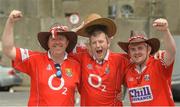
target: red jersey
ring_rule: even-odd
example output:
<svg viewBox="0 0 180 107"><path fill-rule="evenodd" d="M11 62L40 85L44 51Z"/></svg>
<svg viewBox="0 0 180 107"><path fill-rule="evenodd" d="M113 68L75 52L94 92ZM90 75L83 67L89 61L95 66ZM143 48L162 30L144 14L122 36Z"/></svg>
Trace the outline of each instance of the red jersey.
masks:
<svg viewBox="0 0 180 107"><path fill-rule="evenodd" d="M171 90L171 77L173 69L173 62L170 66L166 67L160 60L153 59L155 58L151 56L147 62L146 64L146 68L144 69L142 73L138 74L137 70L135 70L135 65L133 64L129 65L127 69L127 73L125 77L126 84L129 92L129 96L131 103L132 106L174 106L174 103Z"/></svg>
<svg viewBox="0 0 180 107"><path fill-rule="evenodd" d="M108 54L106 58L102 64L98 64L89 54L88 52L83 50L83 52L78 53L76 58L80 61L81 65L82 77L80 90L81 98L81 106L122 106L122 101L116 97L118 96L118 95L121 91L121 86L124 75L125 68L127 65L127 59L123 57L123 55L110 52Z"/></svg>
<svg viewBox="0 0 180 107"><path fill-rule="evenodd" d="M13 62L13 67L20 71L25 73L29 75L31 79L31 83L30 94L28 105L31 106L73 106L75 102L74 97L75 92L76 88L79 83L80 75L80 66L78 62L72 59L67 56L67 57L61 65L62 77L60 78L56 77L55 72L56 74L56 69L54 65L54 61L50 58L48 53L34 52L30 51L26 49L17 48L16 51L16 57L14 61Z"/></svg>

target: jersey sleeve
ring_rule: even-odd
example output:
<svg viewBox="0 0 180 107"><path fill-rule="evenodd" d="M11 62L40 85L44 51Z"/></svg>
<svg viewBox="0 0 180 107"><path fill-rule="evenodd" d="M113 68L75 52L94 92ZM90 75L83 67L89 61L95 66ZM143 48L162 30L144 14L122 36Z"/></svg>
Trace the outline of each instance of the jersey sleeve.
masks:
<svg viewBox="0 0 180 107"><path fill-rule="evenodd" d="M78 80L77 88L79 93L80 93L80 89L82 85L80 84L82 84L81 77L82 74L81 69L80 63L79 62L76 66L77 73L77 77L79 81Z"/></svg>
<svg viewBox="0 0 180 107"><path fill-rule="evenodd" d="M72 51L74 52L69 53L69 56L79 62L82 62L83 58L82 60L83 53L87 53L89 51L87 49L79 46L75 46L77 47Z"/></svg>
<svg viewBox="0 0 180 107"><path fill-rule="evenodd" d="M168 66L162 65L163 73L164 74L166 78L171 78L173 70L174 62L173 60L172 64L171 64Z"/></svg>
<svg viewBox="0 0 180 107"><path fill-rule="evenodd" d="M78 90L78 92L81 86L81 66L79 62L75 60L71 57L69 57L69 60L73 63L67 65L72 65L70 66L74 69L73 70L75 77L72 81L75 81L76 83L76 85Z"/></svg>
<svg viewBox="0 0 180 107"><path fill-rule="evenodd" d="M120 54L119 61L119 70L123 71L119 73L122 73L120 74L122 78L122 84L126 86L126 82L125 84L126 80L125 82L126 75L128 68L129 64L130 64L129 60L129 56L126 54Z"/></svg>
<svg viewBox="0 0 180 107"><path fill-rule="evenodd" d="M161 72L165 77L166 79L170 79L172 75L174 63L174 60L168 67L166 64L164 60L165 56L165 52L163 52L163 54L162 52L160 56L162 57L156 60L160 61L159 62L159 66L161 70L159 70L163 72Z"/></svg>
<svg viewBox="0 0 180 107"><path fill-rule="evenodd" d="M174 64L174 60L168 67L166 64L164 60L165 58L165 52L161 53L162 58L160 59L162 66L163 72L166 78L167 77L168 78L172 76L173 68Z"/></svg>
<svg viewBox="0 0 180 107"><path fill-rule="evenodd" d="M12 59L12 66L16 69L21 72L23 72L29 75L31 67L30 66L30 55L31 53L28 49L16 48L16 57L13 61Z"/></svg>

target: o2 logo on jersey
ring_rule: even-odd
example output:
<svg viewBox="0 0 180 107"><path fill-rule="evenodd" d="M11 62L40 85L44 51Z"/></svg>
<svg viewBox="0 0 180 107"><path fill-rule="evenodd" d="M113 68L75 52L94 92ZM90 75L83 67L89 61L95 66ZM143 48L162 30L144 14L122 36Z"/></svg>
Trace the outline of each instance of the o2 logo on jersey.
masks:
<svg viewBox="0 0 180 107"><path fill-rule="evenodd" d="M56 74L52 74L49 78L48 81L48 83L49 87L53 90L57 90L55 91L62 89L63 89L63 90L62 94L66 95L67 93L66 94L67 90L67 87L63 87L65 83L63 77L61 77L60 81L61 81L59 86L58 87L54 87L52 84L53 79L57 77Z"/></svg>
<svg viewBox="0 0 180 107"><path fill-rule="evenodd" d="M101 88L101 91L106 92L106 85L103 85L102 82L102 78L98 75L94 74L90 74L88 77L88 82L92 87L97 88ZM94 83L93 80L97 80L97 83Z"/></svg>
<svg viewBox="0 0 180 107"><path fill-rule="evenodd" d="M131 99L132 103L136 103L140 102L149 101L153 99L152 93L151 89L149 85L144 85L146 86L131 88L129 88L129 92Z"/></svg>

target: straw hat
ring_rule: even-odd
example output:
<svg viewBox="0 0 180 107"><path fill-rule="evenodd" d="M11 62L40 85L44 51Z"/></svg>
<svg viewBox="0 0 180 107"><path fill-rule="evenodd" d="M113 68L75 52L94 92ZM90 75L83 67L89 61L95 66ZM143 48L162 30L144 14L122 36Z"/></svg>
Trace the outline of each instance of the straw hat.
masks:
<svg viewBox="0 0 180 107"><path fill-rule="evenodd" d="M72 51L74 48L77 42L77 36L75 32L71 31L69 31L67 26L59 25L56 26L51 28L49 32L39 32L38 35L38 40L40 44L44 49L48 51L49 50L48 43L49 38L52 34L52 36L57 36L58 34L65 35L69 41L69 43L66 49L66 53L67 51L68 53Z"/></svg>
<svg viewBox="0 0 180 107"><path fill-rule="evenodd" d="M115 35L116 31L116 26L115 24L111 19L107 18L102 18L99 14L93 13L94 14L90 14L83 22L77 30L77 34L81 36L88 37L88 35L86 31L87 28L94 25L103 25L107 27L107 31L108 37L111 37Z"/></svg>
<svg viewBox="0 0 180 107"><path fill-rule="evenodd" d="M120 47L122 49L126 52L128 53L128 48L129 44L131 44L145 42L149 45L150 45L152 49L151 48L151 53L149 54L153 54L159 50L160 46L160 41L156 38L152 38L148 39L146 34L141 32L142 33L137 33L133 31L131 31L131 34L129 39L128 42L120 42L119 40L118 44Z"/></svg>

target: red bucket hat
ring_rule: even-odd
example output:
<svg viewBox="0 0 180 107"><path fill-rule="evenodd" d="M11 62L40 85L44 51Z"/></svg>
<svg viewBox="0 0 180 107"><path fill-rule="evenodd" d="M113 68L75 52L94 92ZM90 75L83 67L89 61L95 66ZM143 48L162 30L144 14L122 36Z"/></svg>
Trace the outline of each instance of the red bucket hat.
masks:
<svg viewBox="0 0 180 107"><path fill-rule="evenodd" d="M81 27L77 28L77 34L81 36L88 37L88 33L86 31L87 28L94 25L102 25L107 27L108 38L109 37L111 37L115 35L117 28L116 30L116 26L115 24L111 19L107 18L102 18L99 14L93 13L94 14L90 14L83 22L80 26Z"/></svg>
<svg viewBox="0 0 180 107"><path fill-rule="evenodd" d="M65 35L69 41L69 43L66 49L67 54L68 53L71 52L74 48L77 42L77 36L75 32L68 30L68 27L66 26L61 25L57 25L53 27L52 27L49 32L39 32L38 35L38 40L40 44L44 49L48 51L49 50L48 43L49 38L52 34L52 36L57 36L58 34Z"/></svg>
<svg viewBox="0 0 180 107"><path fill-rule="evenodd" d="M119 40L118 44L120 47L122 49L126 52L128 53L128 48L129 44L138 43L144 42L148 44L150 47L151 45L152 50L151 48L151 54L150 52L151 55L158 51L160 47L160 41L156 38L152 38L148 39L146 34L143 32L144 33L140 32L142 33L137 33L133 31L131 31L131 34L129 40L128 38L128 42L120 42Z"/></svg>

